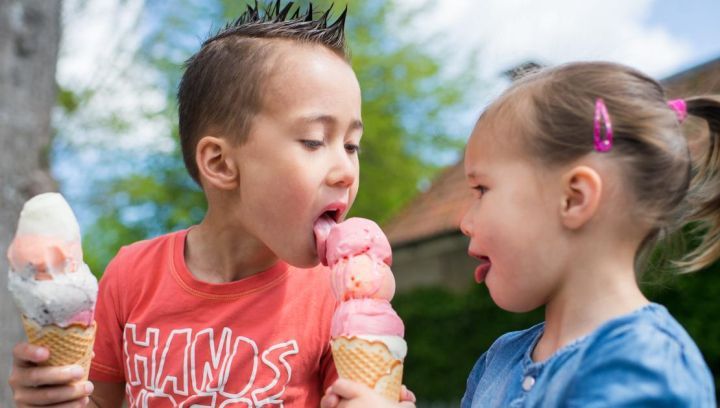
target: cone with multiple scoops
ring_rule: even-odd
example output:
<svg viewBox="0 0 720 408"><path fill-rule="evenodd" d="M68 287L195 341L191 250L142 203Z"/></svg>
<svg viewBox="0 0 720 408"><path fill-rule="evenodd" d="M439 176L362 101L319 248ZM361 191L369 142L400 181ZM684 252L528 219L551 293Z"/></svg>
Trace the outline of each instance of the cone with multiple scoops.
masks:
<svg viewBox="0 0 720 408"><path fill-rule="evenodd" d="M395 290L395 282L390 268L392 257L389 242L377 224L367 219L355 218L336 224L324 216L316 223L315 230L321 262L331 267L331 284L335 295L340 303L334 314L331 331L331 344L334 361L340 377L363 383L393 402L399 401L402 381L403 361L408 349L404 340L404 324L390 304Z"/></svg>
<svg viewBox="0 0 720 408"><path fill-rule="evenodd" d="M78 223L70 207L59 193L43 193L26 201L21 213L16 234L8 250L8 257L10 265L8 287L20 311L24 328L30 343L48 348L50 352L49 358L43 365L57 366L75 364L81 365L85 369L84 380L88 377L96 328L93 318L98 286L97 281L83 261Z"/></svg>

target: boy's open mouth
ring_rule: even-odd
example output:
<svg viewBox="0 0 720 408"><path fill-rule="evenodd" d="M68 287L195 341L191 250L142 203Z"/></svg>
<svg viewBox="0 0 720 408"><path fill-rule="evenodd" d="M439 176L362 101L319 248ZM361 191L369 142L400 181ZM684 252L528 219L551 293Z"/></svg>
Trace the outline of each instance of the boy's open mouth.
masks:
<svg viewBox="0 0 720 408"><path fill-rule="evenodd" d="M314 223L313 229L316 246L318 257L322 263L322 264L327 266L326 251L325 244L329 233L333 226L340 221L340 217L342 216L342 211L338 208L333 208L323 212Z"/></svg>
<svg viewBox="0 0 720 408"><path fill-rule="evenodd" d="M330 218L333 222L338 223L341 215L341 211L338 209L332 209L324 212L321 216L321 218L324 217Z"/></svg>

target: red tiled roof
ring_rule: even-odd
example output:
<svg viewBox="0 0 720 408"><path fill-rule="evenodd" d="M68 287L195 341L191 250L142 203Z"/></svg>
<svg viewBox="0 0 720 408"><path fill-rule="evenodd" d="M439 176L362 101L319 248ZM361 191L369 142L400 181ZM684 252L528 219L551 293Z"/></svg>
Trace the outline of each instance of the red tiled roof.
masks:
<svg viewBox="0 0 720 408"><path fill-rule="evenodd" d="M392 245L396 246L429 238L445 233L457 231L462 217L472 197L470 190L465 183L462 159L460 162L443 170L426 192L421 193L383 227ZM669 94L673 97L712 93L720 93L720 57L669 77L662 82L669 88Z"/></svg>
<svg viewBox="0 0 720 408"><path fill-rule="evenodd" d="M434 181L428 190L420 194L396 216L387 224L383 228L390 241L394 246L443 233L457 230L466 208L472 198L471 192L465 183L464 167L461 159L457 164L444 169Z"/></svg>

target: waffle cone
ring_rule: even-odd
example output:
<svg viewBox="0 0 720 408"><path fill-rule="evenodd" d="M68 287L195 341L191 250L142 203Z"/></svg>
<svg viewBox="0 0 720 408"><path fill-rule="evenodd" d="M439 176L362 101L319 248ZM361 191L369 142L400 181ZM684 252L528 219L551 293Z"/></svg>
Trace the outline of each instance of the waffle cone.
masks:
<svg viewBox="0 0 720 408"><path fill-rule="evenodd" d="M92 358L93 344L95 337L96 325L94 321L91 326L87 327L79 325L72 325L65 328L54 325L41 326L29 318L22 316L22 322L28 339L31 344L48 348L50 352L49 359L42 365L57 366L77 364L84 368L85 372L83 380L87 380L90 364Z"/></svg>
<svg viewBox="0 0 720 408"><path fill-rule="evenodd" d="M386 345L379 341L370 341L355 337L336 337L331 342L333 358L340 377L362 383L373 389L389 400L395 402L399 402L402 380L403 362L393 357Z"/></svg>

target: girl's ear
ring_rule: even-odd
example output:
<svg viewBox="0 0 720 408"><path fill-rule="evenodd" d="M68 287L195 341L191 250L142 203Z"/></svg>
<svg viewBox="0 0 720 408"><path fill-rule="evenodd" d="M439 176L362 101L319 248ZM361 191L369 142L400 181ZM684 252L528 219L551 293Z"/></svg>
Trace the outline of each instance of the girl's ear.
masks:
<svg viewBox="0 0 720 408"><path fill-rule="evenodd" d="M210 185L222 190L230 190L236 188L239 183L239 171L232 154L233 149L226 139L212 136L205 136L201 138L196 147L196 153L195 157L200 177L204 185Z"/></svg>
<svg viewBox="0 0 720 408"><path fill-rule="evenodd" d="M561 219L564 226L570 229L578 229L584 226L596 213L602 193L602 180L598 173L592 168L585 166L578 166L565 173L562 178L563 188L563 193L561 207Z"/></svg>

